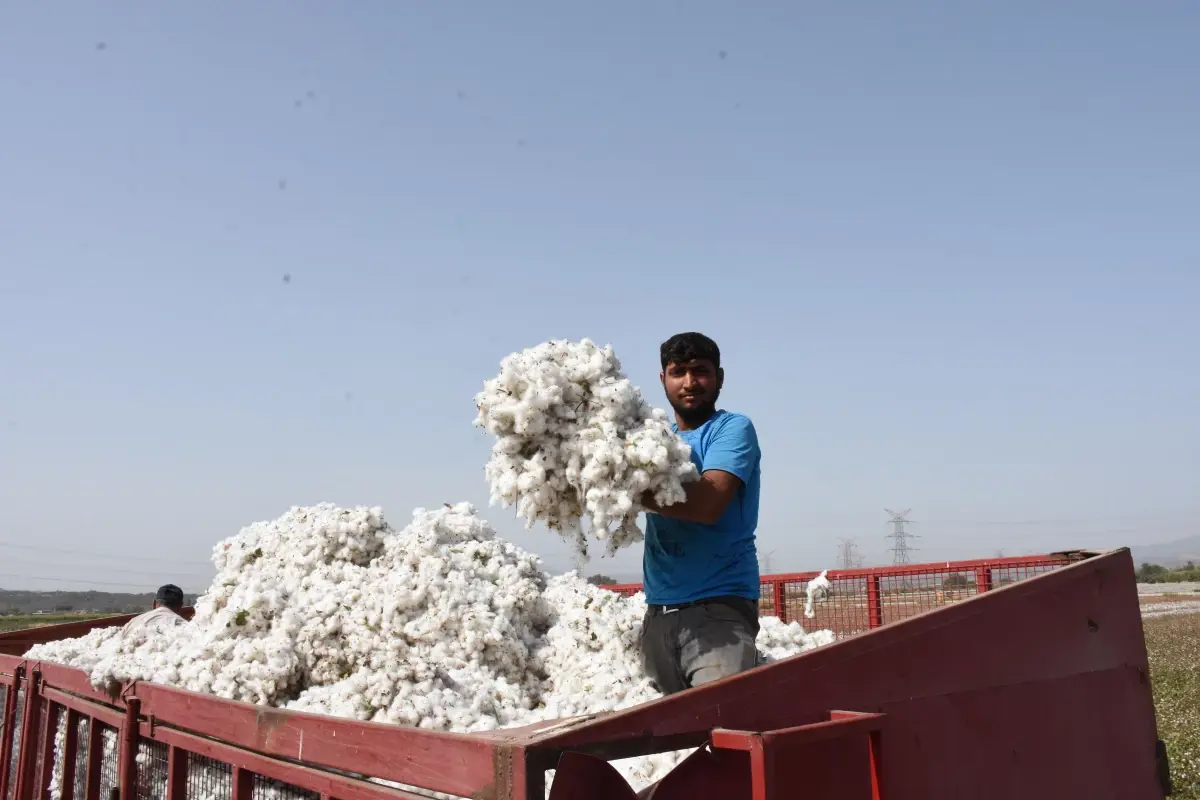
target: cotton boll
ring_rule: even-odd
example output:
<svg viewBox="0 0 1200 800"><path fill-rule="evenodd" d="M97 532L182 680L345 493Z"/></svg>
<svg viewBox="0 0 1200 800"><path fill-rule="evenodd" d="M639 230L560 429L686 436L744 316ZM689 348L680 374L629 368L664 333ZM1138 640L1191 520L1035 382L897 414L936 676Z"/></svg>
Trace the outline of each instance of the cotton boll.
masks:
<svg viewBox="0 0 1200 800"><path fill-rule="evenodd" d="M815 603L828 597L832 590L832 584L826 577L828 570L824 570L815 578L808 582L806 589L805 617L810 619L815 616Z"/></svg>
<svg viewBox="0 0 1200 800"><path fill-rule="evenodd" d="M778 660L806 650L832 643L835 638L833 632L826 630L808 633L796 622L784 623L776 617L761 617L760 622L760 631L756 641L759 650L771 660Z"/></svg>
<svg viewBox="0 0 1200 800"><path fill-rule="evenodd" d="M652 492L656 502L669 506L685 499L683 484L699 477L688 446L673 433L665 412L651 407L623 373L611 347L600 348L586 338L580 342L552 341L505 357L498 376L486 382L476 398L476 424L498 437L485 470L493 503L515 508L528 527L542 521L585 556L589 539L581 533L581 521L586 521L592 538L606 542L609 554L642 539L635 523L645 491Z"/></svg>
<svg viewBox="0 0 1200 800"><path fill-rule="evenodd" d="M125 638L120 627L96 630L83 637L35 646L25 656L81 668L98 688L138 679L247 702L342 717L456 732L487 731L570 715L594 714L625 708L659 697L641 668L638 642L646 606L644 596L624 597L591 585L576 573L552 577L543 572L537 557L500 538L470 504L463 503L417 510L404 530L391 529L381 509L341 509L328 504L293 508L275 521L255 523L213 548L218 573L190 623ZM830 632L805 633L799 624L763 617L757 644L771 660L832 641ZM664 775L684 753L625 760L615 764L637 790ZM614 521L621 512L621 495L608 485L594 487L613 507ZM61 769L51 775L51 796L61 798ZM158 785L139 788L139 796L163 797ZM605 465L617 456L606 448Z"/></svg>

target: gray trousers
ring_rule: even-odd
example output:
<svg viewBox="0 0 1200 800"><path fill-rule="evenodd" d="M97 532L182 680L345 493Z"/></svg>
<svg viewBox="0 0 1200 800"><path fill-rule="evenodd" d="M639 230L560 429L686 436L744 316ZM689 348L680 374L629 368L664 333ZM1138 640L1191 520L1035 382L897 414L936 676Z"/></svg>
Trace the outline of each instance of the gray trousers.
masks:
<svg viewBox="0 0 1200 800"><path fill-rule="evenodd" d="M763 662L754 643L759 630L757 602L748 599L729 597L709 600L674 610L665 610L660 606L649 606L644 619L641 637L642 664L646 673L664 694L671 694L748 670Z"/></svg>

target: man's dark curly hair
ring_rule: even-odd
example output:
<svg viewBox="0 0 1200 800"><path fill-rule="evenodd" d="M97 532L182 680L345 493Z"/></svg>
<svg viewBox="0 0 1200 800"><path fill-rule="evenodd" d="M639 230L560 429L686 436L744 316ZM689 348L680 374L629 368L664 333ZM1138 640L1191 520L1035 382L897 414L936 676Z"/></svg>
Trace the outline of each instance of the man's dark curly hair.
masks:
<svg viewBox="0 0 1200 800"><path fill-rule="evenodd" d="M708 360L712 362L715 368L720 369L720 351L718 345L710 338L700 333L694 332L687 332L674 335L660 346L661 367L665 370L668 364L673 363L681 364L694 360Z"/></svg>

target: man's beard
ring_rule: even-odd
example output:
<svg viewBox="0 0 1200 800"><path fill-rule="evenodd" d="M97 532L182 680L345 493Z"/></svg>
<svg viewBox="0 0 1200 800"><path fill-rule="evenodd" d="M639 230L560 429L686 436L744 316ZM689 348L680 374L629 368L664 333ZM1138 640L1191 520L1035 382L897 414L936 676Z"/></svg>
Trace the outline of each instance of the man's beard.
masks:
<svg viewBox="0 0 1200 800"><path fill-rule="evenodd" d="M679 418L690 427L697 427L705 422L715 414L716 404L720 393L718 389L707 402L695 407L685 407L676 404L668 398L670 404Z"/></svg>

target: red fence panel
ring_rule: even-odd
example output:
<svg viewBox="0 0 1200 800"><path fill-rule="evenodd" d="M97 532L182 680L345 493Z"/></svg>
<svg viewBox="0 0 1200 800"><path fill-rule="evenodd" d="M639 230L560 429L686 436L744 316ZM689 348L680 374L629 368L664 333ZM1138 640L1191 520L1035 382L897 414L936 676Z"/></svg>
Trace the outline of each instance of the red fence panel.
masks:
<svg viewBox="0 0 1200 800"><path fill-rule="evenodd" d="M1074 563L1079 558L1066 553L1018 557L940 562L847 570L829 570L826 577L832 584L830 596L815 605L813 618L805 617L806 590L810 581L820 574L816 572L764 575L761 580L760 615L777 616L785 622L798 621L808 630L829 629L840 637L845 637L960 601L979 593ZM620 584L601 587L629 596L642 591L642 584Z"/></svg>
<svg viewBox="0 0 1200 800"><path fill-rule="evenodd" d="M0 655L0 763L0 800L183 800L190 797L262 800L428 800L399 787L409 785L465 797L483 796L494 779L497 759L506 757L509 747L505 737L466 736L267 709L147 683L127 685L114 697L95 690L82 672L59 665ZM392 783L368 782L366 776Z"/></svg>

